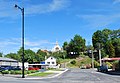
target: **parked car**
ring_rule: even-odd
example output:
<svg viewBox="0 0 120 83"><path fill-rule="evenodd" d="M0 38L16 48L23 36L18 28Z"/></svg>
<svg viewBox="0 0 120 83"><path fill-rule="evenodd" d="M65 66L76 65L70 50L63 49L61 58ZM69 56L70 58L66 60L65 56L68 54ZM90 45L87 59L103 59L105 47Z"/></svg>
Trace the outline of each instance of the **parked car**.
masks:
<svg viewBox="0 0 120 83"><path fill-rule="evenodd" d="M18 66L14 66L14 68L13 66L11 70L20 70L22 69Z"/></svg>
<svg viewBox="0 0 120 83"><path fill-rule="evenodd" d="M106 66L102 66L104 65L100 66L97 68L98 73L99 72L107 72L108 71L108 67Z"/></svg>
<svg viewBox="0 0 120 83"><path fill-rule="evenodd" d="M29 67L28 70L39 70L39 68L37 67Z"/></svg>
<svg viewBox="0 0 120 83"><path fill-rule="evenodd" d="M5 70L11 71L9 70L21 70L21 68L17 66L1 66L0 69L0 70L4 71Z"/></svg>
<svg viewBox="0 0 120 83"><path fill-rule="evenodd" d="M11 67L9 66L1 66L0 68L2 71L7 70L11 70Z"/></svg>

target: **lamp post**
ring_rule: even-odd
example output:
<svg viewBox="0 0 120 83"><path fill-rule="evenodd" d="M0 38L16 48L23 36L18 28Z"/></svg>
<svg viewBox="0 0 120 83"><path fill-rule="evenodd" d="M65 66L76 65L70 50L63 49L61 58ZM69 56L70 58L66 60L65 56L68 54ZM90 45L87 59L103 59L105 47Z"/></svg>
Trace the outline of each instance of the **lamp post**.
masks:
<svg viewBox="0 0 120 83"><path fill-rule="evenodd" d="M24 73L24 8L22 8L15 4L15 8L17 8L21 10L22 14L22 78L25 78Z"/></svg>

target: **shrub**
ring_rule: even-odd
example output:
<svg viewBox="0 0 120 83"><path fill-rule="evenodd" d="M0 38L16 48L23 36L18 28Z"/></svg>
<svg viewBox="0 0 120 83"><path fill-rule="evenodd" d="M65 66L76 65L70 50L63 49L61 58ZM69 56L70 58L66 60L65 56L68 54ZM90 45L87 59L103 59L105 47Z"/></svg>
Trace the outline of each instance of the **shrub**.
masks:
<svg viewBox="0 0 120 83"><path fill-rule="evenodd" d="M31 74L31 71L27 71L26 70L27 74Z"/></svg>
<svg viewBox="0 0 120 83"><path fill-rule="evenodd" d="M9 71L2 71L2 74L9 74Z"/></svg>
<svg viewBox="0 0 120 83"><path fill-rule="evenodd" d="M97 68L100 64L96 61L94 61L94 67Z"/></svg>
<svg viewBox="0 0 120 83"><path fill-rule="evenodd" d="M39 72L37 70L30 70L31 73Z"/></svg>
<svg viewBox="0 0 120 83"><path fill-rule="evenodd" d="M14 74L22 74L22 71L14 71Z"/></svg>
<svg viewBox="0 0 120 83"><path fill-rule="evenodd" d="M108 66L108 68L112 68L112 64L110 62L106 62L106 63Z"/></svg>
<svg viewBox="0 0 120 83"><path fill-rule="evenodd" d="M76 61L74 60L70 62L71 64L75 65L76 63Z"/></svg>
<svg viewBox="0 0 120 83"><path fill-rule="evenodd" d="M10 73L11 74L15 74L15 71L11 70Z"/></svg>

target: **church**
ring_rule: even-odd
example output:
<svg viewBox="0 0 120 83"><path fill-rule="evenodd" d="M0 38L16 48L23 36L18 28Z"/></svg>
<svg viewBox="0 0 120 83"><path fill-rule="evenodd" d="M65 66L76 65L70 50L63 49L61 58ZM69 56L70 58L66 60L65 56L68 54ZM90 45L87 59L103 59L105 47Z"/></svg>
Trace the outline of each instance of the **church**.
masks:
<svg viewBox="0 0 120 83"><path fill-rule="evenodd" d="M52 52L57 52L62 50L57 41L56 42L56 43L54 47L52 48Z"/></svg>

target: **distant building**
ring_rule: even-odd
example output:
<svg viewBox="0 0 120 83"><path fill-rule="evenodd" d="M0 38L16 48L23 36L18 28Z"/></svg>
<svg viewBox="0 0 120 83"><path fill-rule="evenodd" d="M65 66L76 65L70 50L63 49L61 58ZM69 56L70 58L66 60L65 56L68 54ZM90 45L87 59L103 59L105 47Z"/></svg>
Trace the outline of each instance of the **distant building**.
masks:
<svg viewBox="0 0 120 83"><path fill-rule="evenodd" d="M0 57L0 66L19 66L18 61L16 60L4 57Z"/></svg>
<svg viewBox="0 0 120 83"><path fill-rule="evenodd" d="M57 52L62 50L57 41L56 42L56 43L52 50L52 52Z"/></svg>

